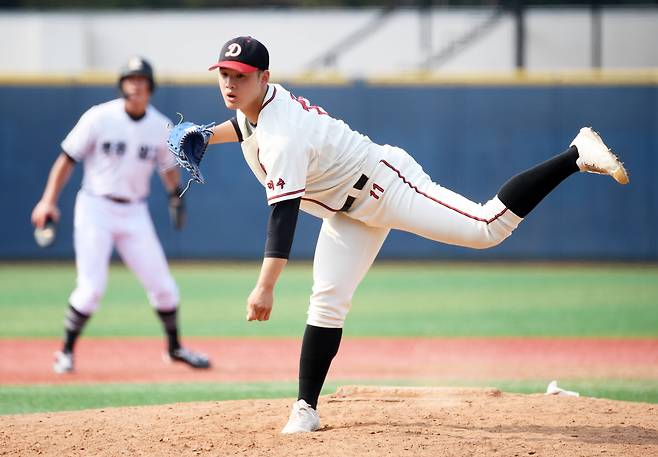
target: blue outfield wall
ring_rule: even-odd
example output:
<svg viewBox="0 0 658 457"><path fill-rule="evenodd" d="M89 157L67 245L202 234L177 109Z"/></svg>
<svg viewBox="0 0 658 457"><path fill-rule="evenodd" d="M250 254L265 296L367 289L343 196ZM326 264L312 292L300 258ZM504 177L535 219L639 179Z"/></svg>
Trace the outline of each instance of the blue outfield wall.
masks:
<svg viewBox="0 0 658 457"><path fill-rule="evenodd" d="M631 185L619 186L610 178L583 174L572 176L550 195L502 245L483 251L447 246L404 233L392 232L379 258L442 259L541 259L658 260L658 158L658 85L582 86L373 86L358 81L347 86L288 86L297 95L303 95L379 143L398 145L411 153L435 181L477 201L486 202L509 177L564 150L582 125L593 125L625 162L631 174ZM0 229L0 259L72 258L72 208L82 173L79 166L60 199L62 218L55 246L40 250L33 241L29 214L40 196L61 141L87 107L117 96L114 86L28 86L0 85L0 135L3 220ZM267 211L264 192L244 162L238 144L211 147L204 160L205 185L193 185L187 195L188 223L183 232L175 232L168 222L165 194L155 175L149 205L165 250L171 258L211 258L256 259L262 257ZM153 99L154 104L172 119L181 111L189 121L206 122L230 117L215 86L160 86ZM295 258L312 258L320 221L303 214L292 251Z"/></svg>

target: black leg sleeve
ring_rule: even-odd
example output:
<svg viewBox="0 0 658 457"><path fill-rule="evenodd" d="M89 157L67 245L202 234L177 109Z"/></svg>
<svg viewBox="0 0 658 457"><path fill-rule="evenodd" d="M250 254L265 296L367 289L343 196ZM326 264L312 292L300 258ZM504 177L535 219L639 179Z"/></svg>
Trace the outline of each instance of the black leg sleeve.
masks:
<svg viewBox="0 0 658 457"><path fill-rule="evenodd" d="M316 410L318 399L324 382L330 367L332 361L338 350L342 335L342 329L338 328L324 328L307 325L303 340L300 359L299 380L299 388L298 399L303 399Z"/></svg>
<svg viewBox="0 0 658 457"><path fill-rule="evenodd" d="M578 152L575 146L571 146L568 150L512 178L503 185L498 193L498 199L517 216L524 218L558 185L569 176L579 170L576 161L578 157Z"/></svg>

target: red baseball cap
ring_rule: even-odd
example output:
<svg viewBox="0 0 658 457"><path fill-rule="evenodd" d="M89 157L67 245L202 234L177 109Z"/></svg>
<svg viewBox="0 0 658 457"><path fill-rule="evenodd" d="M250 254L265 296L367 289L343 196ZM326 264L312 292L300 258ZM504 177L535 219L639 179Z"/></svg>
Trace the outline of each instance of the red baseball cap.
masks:
<svg viewBox="0 0 658 457"><path fill-rule="evenodd" d="M269 54L264 45L257 40L249 36L243 36L232 39L225 43L220 52L218 62L209 67L209 71L222 67L232 69L244 73L248 73L260 70L267 70L269 67Z"/></svg>

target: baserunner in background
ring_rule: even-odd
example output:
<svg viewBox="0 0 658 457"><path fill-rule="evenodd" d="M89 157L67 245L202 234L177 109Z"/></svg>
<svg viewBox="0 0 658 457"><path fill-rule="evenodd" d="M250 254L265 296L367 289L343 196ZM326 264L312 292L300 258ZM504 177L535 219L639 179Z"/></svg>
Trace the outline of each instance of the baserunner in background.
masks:
<svg viewBox="0 0 658 457"><path fill-rule="evenodd" d="M166 147L167 129L172 122L149 103L155 86L154 75L151 65L143 58L133 57L121 71L118 84L122 97L92 107L86 111L61 144L62 150L51 169L42 198L33 209L32 222L38 229L44 227L48 220L58 221L60 216L57 201L76 164L82 161L84 174L81 188L77 195L74 216L74 241L78 283L70 296L65 321L65 339L61 351L56 353L54 372L66 373L74 371L74 346L87 321L98 308L106 287L111 254L115 247L126 265L134 272L147 292L150 301L162 323L167 336L166 358L184 363L194 368L207 368L211 365L207 356L183 348L179 340L177 318L179 290L171 274L147 206L151 177L156 166L169 196L170 215L176 228L181 230L186 216L179 188L179 172Z"/></svg>

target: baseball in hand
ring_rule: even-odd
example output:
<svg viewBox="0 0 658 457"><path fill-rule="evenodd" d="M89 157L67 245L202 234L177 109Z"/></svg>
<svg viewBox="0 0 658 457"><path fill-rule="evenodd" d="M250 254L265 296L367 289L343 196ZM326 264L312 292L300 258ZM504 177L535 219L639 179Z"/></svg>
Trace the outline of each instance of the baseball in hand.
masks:
<svg viewBox="0 0 658 457"><path fill-rule="evenodd" d="M55 224L53 220L49 218L44 225L43 228L36 228L34 232L34 237L36 242L40 247L44 248L48 247L52 245L55 239L56 235L56 228Z"/></svg>

